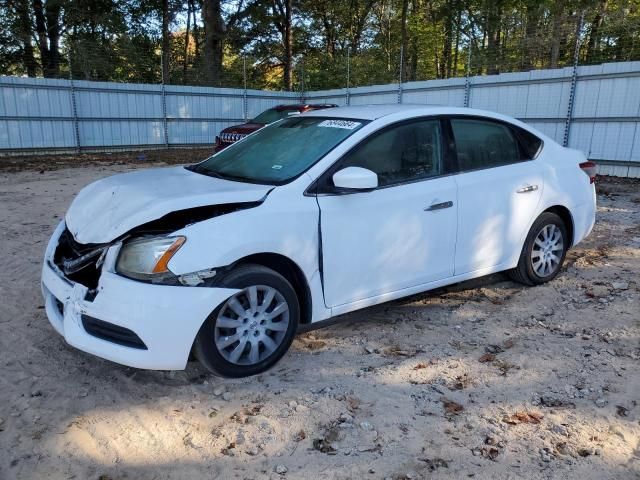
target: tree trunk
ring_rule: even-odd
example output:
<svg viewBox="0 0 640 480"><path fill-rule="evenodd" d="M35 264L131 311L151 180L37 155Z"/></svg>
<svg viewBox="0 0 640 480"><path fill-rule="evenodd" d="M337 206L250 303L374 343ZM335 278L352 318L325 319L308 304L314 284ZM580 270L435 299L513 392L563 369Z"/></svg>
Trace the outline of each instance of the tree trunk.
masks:
<svg viewBox="0 0 640 480"><path fill-rule="evenodd" d="M204 54L205 76L207 85L216 86L220 84L222 70L223 44L226 31L225 25L221 13L221 4L220 0L203 0L203 19L205 31L204 42Z"/></svg>
<svg viewBox="0 0 640 480"><path fill-rule="evenodd" d="M447 0L445 7L445 14L444 23L445 25L443 50L442 55L442 78L449 78L451 75L452 59L451 50L452 52L453 34L452 30L453 22L453 6L451 0Z"/></svg>
<svg viewBox="0 0 640 480"><path fill-rule="evenodd" d="M419 48L417 35L415 33L411 35L410 43L410 47L409 57L407 62L408 68L407 81L416 81L417 77L418 60L419 52ZM418 0L412 0L412 15L414 16L418 15Z"/></svg>
<svg viewBox="0 0 640 480"><path fill-rule="evenodd" d="M501 2L497 1L488 1L487 24L486 32L487 34L487 56L487 74L497 74L501 71L499 65L501 42L500 43L501 31Z"/></svg>
<svg viewBox="0 0 640 480"><path fill-rule="evenodd" d="M285 90L289 91L293 91L293 80L292 76L293 62L293 50L292 27L292 0L285 0L284 38L284 70L283 81Z"/></svg>
<svg viewBox="0 0 640 480"><path fill-rule="evenodd" d="M600 48L600 30L602 26L607 7L608 0L600 0L596 13L591 25L588 44L587 47L586 59L587 63L594 63L597 58L598 52Z"/></svg>
<svg viewBox="0 0 640 480"><path fill-rule="evenodd" d="M188 59L189 55L190 33L192 8L192 2L188 0L187 5L187 19L185 35L184 42L184 48L183 71L183 82L186 83L187 77Z"/></svg>
<svg viewBox="0 0 640 480"><path fill-rule="evenodd" d="M32 43L32 30L28 0L20 0L17 5L19 23L18 30L18 35L22 45L22 61L26 72L29 77L35 77L37 74L37 64L34 55L34 49Z"/></svg>
<svg viewBox="0 0 640 480"><path fill-rule="evenodd" d="M458 68L459 56L460 38L461 28L460 30L462 11L458 1L456 1L456 7L457 13L455 29L456 29L455 36L454 56L453 61L453 77L457 76Z"/></svg>
<svg viewBox="0 0 640 480"><path fill-rule="evenodd" d="M526 5L526 22L525 31L522 48L522 69L526 71L534 68L536 57L536 53L535 48L537 45L538 23L541 16L540 13L540 5L538 0L530 0Z"/></svg>
<svg viewBox="0 0 640 480"><path fill-rule="evenodd" d="M401 55L400 57L402 61L400 74L400 78L404 81L406 81L407 73L407 68L408 44L407 21L408 8L409 0L403 0L402 4L401 23Z"/></svg>
<svg viewBox="0 0 640 480"><path fill-rule="evenodd" d="M169 23L170 21L169 4L169 0L162 0L162 79L163 83L170 83L169 71L170 49Z"/></svg>
<svg viewBox="0 0 640 480"><path fill-rule="evenodd" d="M58 78L60 75L60 55L59 51L61 6L58 2L54 0L47 1L46 5L43 5L42 0L34 0L33 5L36 22L36 29L38 40L38 45L40 52L43 75L48 78Z"/></svg>
<svg viewBox="0 0 640 480"><path fill-rule="evenodd" d="M283 54L282 58L283 76L283 88L289 91L293 91L293 77L292 73L293 67L293 49L292 26L292 0L273 0L274 23L280 34L283 42Z"/></svg>
<svg viewBox="0 0 640 480"><path fill-rule="evenodd" d="M335 58L336 48L336 40L335 29L333 23L330 19L327 11L325 10L322 15L323 26L325 33L325 52L327 56L331 59Z"/></svg>
<svg viewBox="0 0 640 480"><path fill-rule="evenodd" d="M197 62L199 58L200 54L199 29L197 20L196 15L196 8L193 0L188 0L191 5L191 9L193 14L193 25L194 47L194 61Z"/></svg>
<svg viewBox="0 0 640 480"><path fill-rule="evenodd" d="M562 31L562 23L564 11L564 6L562 1L556 0L552 16L552 29L551 36L552 34L549 68L557 68L559 63L561 42L563 36Z"/></svg>

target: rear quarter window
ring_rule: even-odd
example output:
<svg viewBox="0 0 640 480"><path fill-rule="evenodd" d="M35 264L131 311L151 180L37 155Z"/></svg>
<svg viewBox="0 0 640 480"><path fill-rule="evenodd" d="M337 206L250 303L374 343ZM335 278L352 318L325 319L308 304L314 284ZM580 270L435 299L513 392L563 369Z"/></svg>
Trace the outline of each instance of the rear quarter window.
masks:
<svg viewBox="0 0 640 480"><path fill-rule="evenodd" d="M539 154L542 149L543 141L532 133L522 128L516 126L512 126L514 133L517 138L523 153L526 159L535 159Z"/></svg>

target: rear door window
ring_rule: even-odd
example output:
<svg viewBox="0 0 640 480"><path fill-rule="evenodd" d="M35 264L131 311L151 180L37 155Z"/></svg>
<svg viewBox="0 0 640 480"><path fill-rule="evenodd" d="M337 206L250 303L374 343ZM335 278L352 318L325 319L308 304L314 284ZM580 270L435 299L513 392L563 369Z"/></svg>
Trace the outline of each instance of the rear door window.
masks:
<svg viewBox="0 0 640 480"><path fill-rule="evenodd" d="M511 128L503 123L469 118L451 118L451 125L456 146L459 171L466 171L491 168L521 161L525 159Z"/></svg>

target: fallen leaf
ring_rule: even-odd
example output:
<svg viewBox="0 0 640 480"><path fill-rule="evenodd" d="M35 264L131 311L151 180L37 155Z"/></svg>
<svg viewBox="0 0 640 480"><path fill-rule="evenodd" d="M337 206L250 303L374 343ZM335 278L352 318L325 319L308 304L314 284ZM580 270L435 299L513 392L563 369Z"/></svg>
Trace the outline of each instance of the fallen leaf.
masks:
<svg viewBox="0 0 640 480"><path fill-rule="evenodd" d="M591 449L585 448L581 448L577 450L578 455L582 457L586 457L591 455L593 454L593 450Z"/></svg>
<svg viewBox="0 0 640 480"><path fill-rule="evenodd" d="M508 372L512 369L517 369L521 368L516 365L506 361L502 360L496 360L498 359L494 360L493 365L497 367L501 372L501 376L506 376Z"/></svg>
<svg viewBox="0 0 640 480"><path fill-rule="evenodd" d="M328 345L327 344L326 342L322 340L303 340L304 346L307 350L314 351L320 350Z"/></svg>
<svg viewBox="0 0 640 480"><path fill-rule="evenodd" d="M455 381L451 382L446 387L453 391L457 390L461 390L471 385L472 385L473 381L471 377L466 373L456 377Z"/></svg>
<svg viewBox="0 0 640 480"><path fill-rule="evenodd" d="M410 351L402 348L398 346L392 346L384 349L382 353L386 356L409 357L417 355L415 351Z"/></svg>
<svg viewBox="0 0 640 480"><path fill-rule="evenodd" d="M456 415L463 411L464 407L460 404L452 400L445 398L447 397L442 397L441 400L443 404L445 411L449 415Z"/></svg>
<svg viewBox="0 0 640 480"><path fill-rule="evenodd" d="M616 414L622 417L627 417L629 409L621 405L616 405Z"/></svg>
<svg viewBox="0 0 640 480"><path fill-rule="evenodd" d="M491 448L484 448L481 450L483 456L490 459L491 460L495 460L498 456L500 452L497 448L493 447L489 447Z"/></svg>
<svg viewBox="0 0 640 480"><path fill-rule="evenodd" d="M347 407L349 411L353 412L359 408L361 404L361 401L357 398L352 396L348 396L347 398L346 396Z"/></svg>
<svg viewBox="0 0 640 480"><path fill-rule="evenodd" d="M478 361L482 363L486 363L494 361L496 357L496 355L491 353L486 353L479 357Z"/></svg>
<svg viewBox="0 0 640 480"><path fill-rule="evenodd" d="M295 434L293 438L295 440L293 441L299 442L305 439L306 438L306 434L304 430L301 430Z"/></svg>
<svg viewBox="0 0 640 480"><path fill-rule="evenodd" d="M336 450L329 442L324 439L320 438L313 440L313 448L323 453L330 454L336 454Z"/></svg>
<svg viewBox="0 0 640 480"><path fill-rule="evenodd" d="M230 442L226 447L221 450L221 453L224 455L230 455L233 448L234 450L236 446L235 442Z"/></svg>
<svg viewBox="0 0 640 480"><path fill-rule="evenodd" d="M502 418L503 422L513 425L524 423L535 424L539 424L544 416L543 414L536 412L531 412L519 411L511 415L507 415Z"/></svg>
<svg viewBox="0 0 640 480"><path fill-rule="evenodd" d="M448 465L449 466L447 461L441 458L436 458L432 459L426 458L418 458L419 461L426 463L426 464L430 471L434 471L438 469L439 468L448 468Z"/></svg>

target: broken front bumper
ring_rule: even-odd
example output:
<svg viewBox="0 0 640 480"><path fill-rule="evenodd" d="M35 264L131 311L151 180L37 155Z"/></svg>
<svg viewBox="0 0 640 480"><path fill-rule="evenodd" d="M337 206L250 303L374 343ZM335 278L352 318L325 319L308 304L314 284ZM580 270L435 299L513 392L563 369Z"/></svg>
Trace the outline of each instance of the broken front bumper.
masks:
<svg viewBox="0 0 640 480"><path fill-rule="evenodd" d="M114 273L112 265L116 251L111 248L104 263L96 294L87 296L88 288L66 278L53 262L54 252L65 226L62 221L51 238L46 251L42 272L42 284L46 313L54 329L62 335L69 344L81 350L118 363L137 368L165 370L177 370L185 368L194 339L203 322L216 307L237 291L232 289L157 285L130 280ZM107 340L104 335L96 336L96 330L86 328L86 319L115 326L116 340ZM142 342L141 346L127 346L125 342L116 343L118 334L129 330Z"/></svg>

